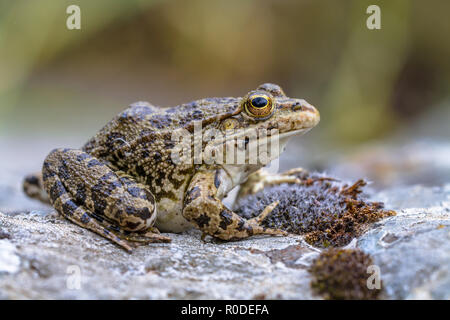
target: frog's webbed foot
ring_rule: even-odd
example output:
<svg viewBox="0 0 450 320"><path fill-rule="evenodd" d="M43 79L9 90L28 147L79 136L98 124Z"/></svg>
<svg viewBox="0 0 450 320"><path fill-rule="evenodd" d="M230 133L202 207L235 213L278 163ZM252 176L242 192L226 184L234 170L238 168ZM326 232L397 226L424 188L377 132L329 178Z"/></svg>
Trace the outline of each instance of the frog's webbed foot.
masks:
<svg viewBox="0 0 450 320"><path fill-rule="evenodd" d="M43 170L43 176L44 186L49 196L51 203L59 213L71 221L108 239L125 249L131 251L130 241L147 242L169 242L168 238L152 231L152 226L156 217L156 209L154 197L145 185L135 182L131 177L119 172L113 171L107 164L80 150L70 149L58 149L51 152L44 161Z"/></svg>
<svg viewBox="0 0 450 320"><path fill-rule="evenodd" d="M224 206L220 199L216 196L218 188L214 173L206 171L195 174L191 181L184 199L184 203L183 216L197 227L203 232L202 239L207 234L223 240L234 240L243 239L255 235L287 235L286 231L275 229L267 228L261 225L262 221L275 208L278 203L276 201L264 209L262 213L258 216L249 220L246 220Z"/></svg>

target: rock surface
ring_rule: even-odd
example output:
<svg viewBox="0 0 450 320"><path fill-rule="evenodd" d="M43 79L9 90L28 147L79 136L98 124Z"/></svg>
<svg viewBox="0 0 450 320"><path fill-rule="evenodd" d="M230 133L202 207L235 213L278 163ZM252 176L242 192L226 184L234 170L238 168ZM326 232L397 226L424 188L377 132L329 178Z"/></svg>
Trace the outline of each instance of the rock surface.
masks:
<svg viewBox="0 0 450 320"><path fill-rule="evenodd" d="M393 190L385 192L385 200L390 207L397 210L397 216L386 219L373 225L371 230L358 239L357 246L367 253L371 254L375 262L380 268L387 297L399 299L450 299L450 184L442 187L426 188L416 186L402 189L397 192ZM427 208L418 208L413 205L428 203Z"/></svg>
<svg viewBox="0 0 450 320"><path fill-rule="evenodd" d="M311 262L321 251L306 244L300 236L278 237L255 237L244 241L225 243L200 241L200 233L194 230L180 234L168 234L174 241L169 244L154 244L138 247L131 255L99 236L70 223L54 214L51 210L26 213L0 214L0 298L9 299L233 299L307 299L321 298L312 293L310 286L311 277L307 270ZM385 201L388 207L398 210L398 215L375 223L369 231L349 245L372 255L375 262L380 268L384 289L383 298L392 299L419 298L450 299L450 185L438 188L411 187L404 189L375 194L374 198ZM407 203L419 203L421 194L428 208L408 208Z"/></svg>
<svg viewBox="0 0 450 320"><path fill-rule="evenodd" d="M0 226L11 235L9 239L2 239L0 243L0 256L2 260L0 267L0 297L11 299L31 298L38 299L90 299L94 298L107 299L169 299L202 299L297 298L312 298L309 289L308 273L301 264L292 268L263 253L269 252L273 255L278 250L292 246L300 249L292 259L316 252L315 250L302 243L300 237L257 238L235 243L211 243L200 241L200 232L192 231L181 234L170 234L173 240L171 244L154 244L140 247L130 254L92 233L51 214L45 215L32 213L12 215L0 214ZM77 289L77 274L80 274L80 289Z"/></svg>

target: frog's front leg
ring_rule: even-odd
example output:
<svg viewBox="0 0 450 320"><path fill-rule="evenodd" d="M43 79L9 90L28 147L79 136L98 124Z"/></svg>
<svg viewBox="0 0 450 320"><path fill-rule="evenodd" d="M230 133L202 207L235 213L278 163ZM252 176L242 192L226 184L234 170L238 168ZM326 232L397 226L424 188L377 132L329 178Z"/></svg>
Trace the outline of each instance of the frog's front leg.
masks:
<svg viewBox="0 0 450 320"><path fill-rule="evenodd" d="M49 196L51 203L57 211L71 221L81 226L97 233L128 250L132 250L127 241L162 242L167 242L171 239L155 233L151 229L156 217L156 204L153 196L146 186L135 182L133 178L122 173L113 171L107 164L80 150L68 149L58 149L51 152L44 162L42 173L45 188Z"/></svg>
<svg viewBox="0 0 450 320"><path fill-rule="evenodd" d="M288 235L285 231L263 227L261 223L265 216L267 216L275 206L276 203L269 206L257 217L250 220L246 220L227 208L218 197L218 183L215 177L215 171L202 171L195 174L190 183L184 199L184 203L183 216L206 234L225 240L236 240L246 238L253 235L263 234L274 235Z"/></svg>

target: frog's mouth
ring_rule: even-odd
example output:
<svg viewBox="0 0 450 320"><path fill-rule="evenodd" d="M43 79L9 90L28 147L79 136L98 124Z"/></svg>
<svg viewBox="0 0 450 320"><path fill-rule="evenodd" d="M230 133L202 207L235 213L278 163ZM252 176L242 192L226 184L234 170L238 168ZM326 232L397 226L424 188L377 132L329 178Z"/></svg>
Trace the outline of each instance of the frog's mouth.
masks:
<svg viewBox="0 0 450 320"><path fill-rule="evenodd" d="M293 136L298 135L302 135L308 132L312 128L303 128L301 129L293 130L281 133L277 130L257 131L248 130L248 129L236 132L237 133L230 134L218 139L214 139L210 141L210 145L215 147L226 144L230 142L238 142L238 146L240 142L246 145L253 142L260 145L277 141L283 142ZM250 138L254 137L254 139Z"/></svg>
<svg viewBox="0 0 450 320"><path fill-rule="evenodd" d="M295 135L299 135L299 136L304 134L311 130L313 128L302 128L304 129L299 129L286 132L282 133L279 134L279 140L289 138Z"/></svg>
<svg viewBox="0 0 450 320"><path fill-rule="evenodd" d="M229 164L228 152L230 152L234 162L231 164L250 164L254 162L259 163L264 165L273 160L279 157L284 150L289 138L295 135L302 135L310 130L312 128L303 128L301 129L293 130L282 133L279 133L278 130L272 131L267 131L267 136L251 136L251 130L244 130L234 134L225 136L221 139L214 139L207 143L208 147L205 147L204 159L208 158L213 154L223 153L224 155L223 160ZM231 152L230 148L235 148ZM241 158L237 155L240 154ZM242 163L238 161L243 161Z"/></svg>

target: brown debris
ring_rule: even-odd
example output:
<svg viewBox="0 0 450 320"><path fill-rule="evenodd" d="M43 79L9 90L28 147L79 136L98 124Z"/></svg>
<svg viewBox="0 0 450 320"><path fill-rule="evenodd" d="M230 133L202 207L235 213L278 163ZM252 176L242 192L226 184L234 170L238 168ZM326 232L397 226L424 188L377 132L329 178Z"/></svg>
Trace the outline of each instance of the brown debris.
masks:
<svg viewBox="0 0 450 320"><path fill-rule="evenodd" d="M346 300L351 299L368 300L377 299L381 293L381 289L368 289L367 281L371 274L367 272L369 266L374 264L372 258L367 254L359 250L347 250L330 248L313 261L313 263L309 270L313 277L311 284L312 289L318 294L322 295L326 299L331 299ZM383 284L380 282L381 288Z"/></svg>

